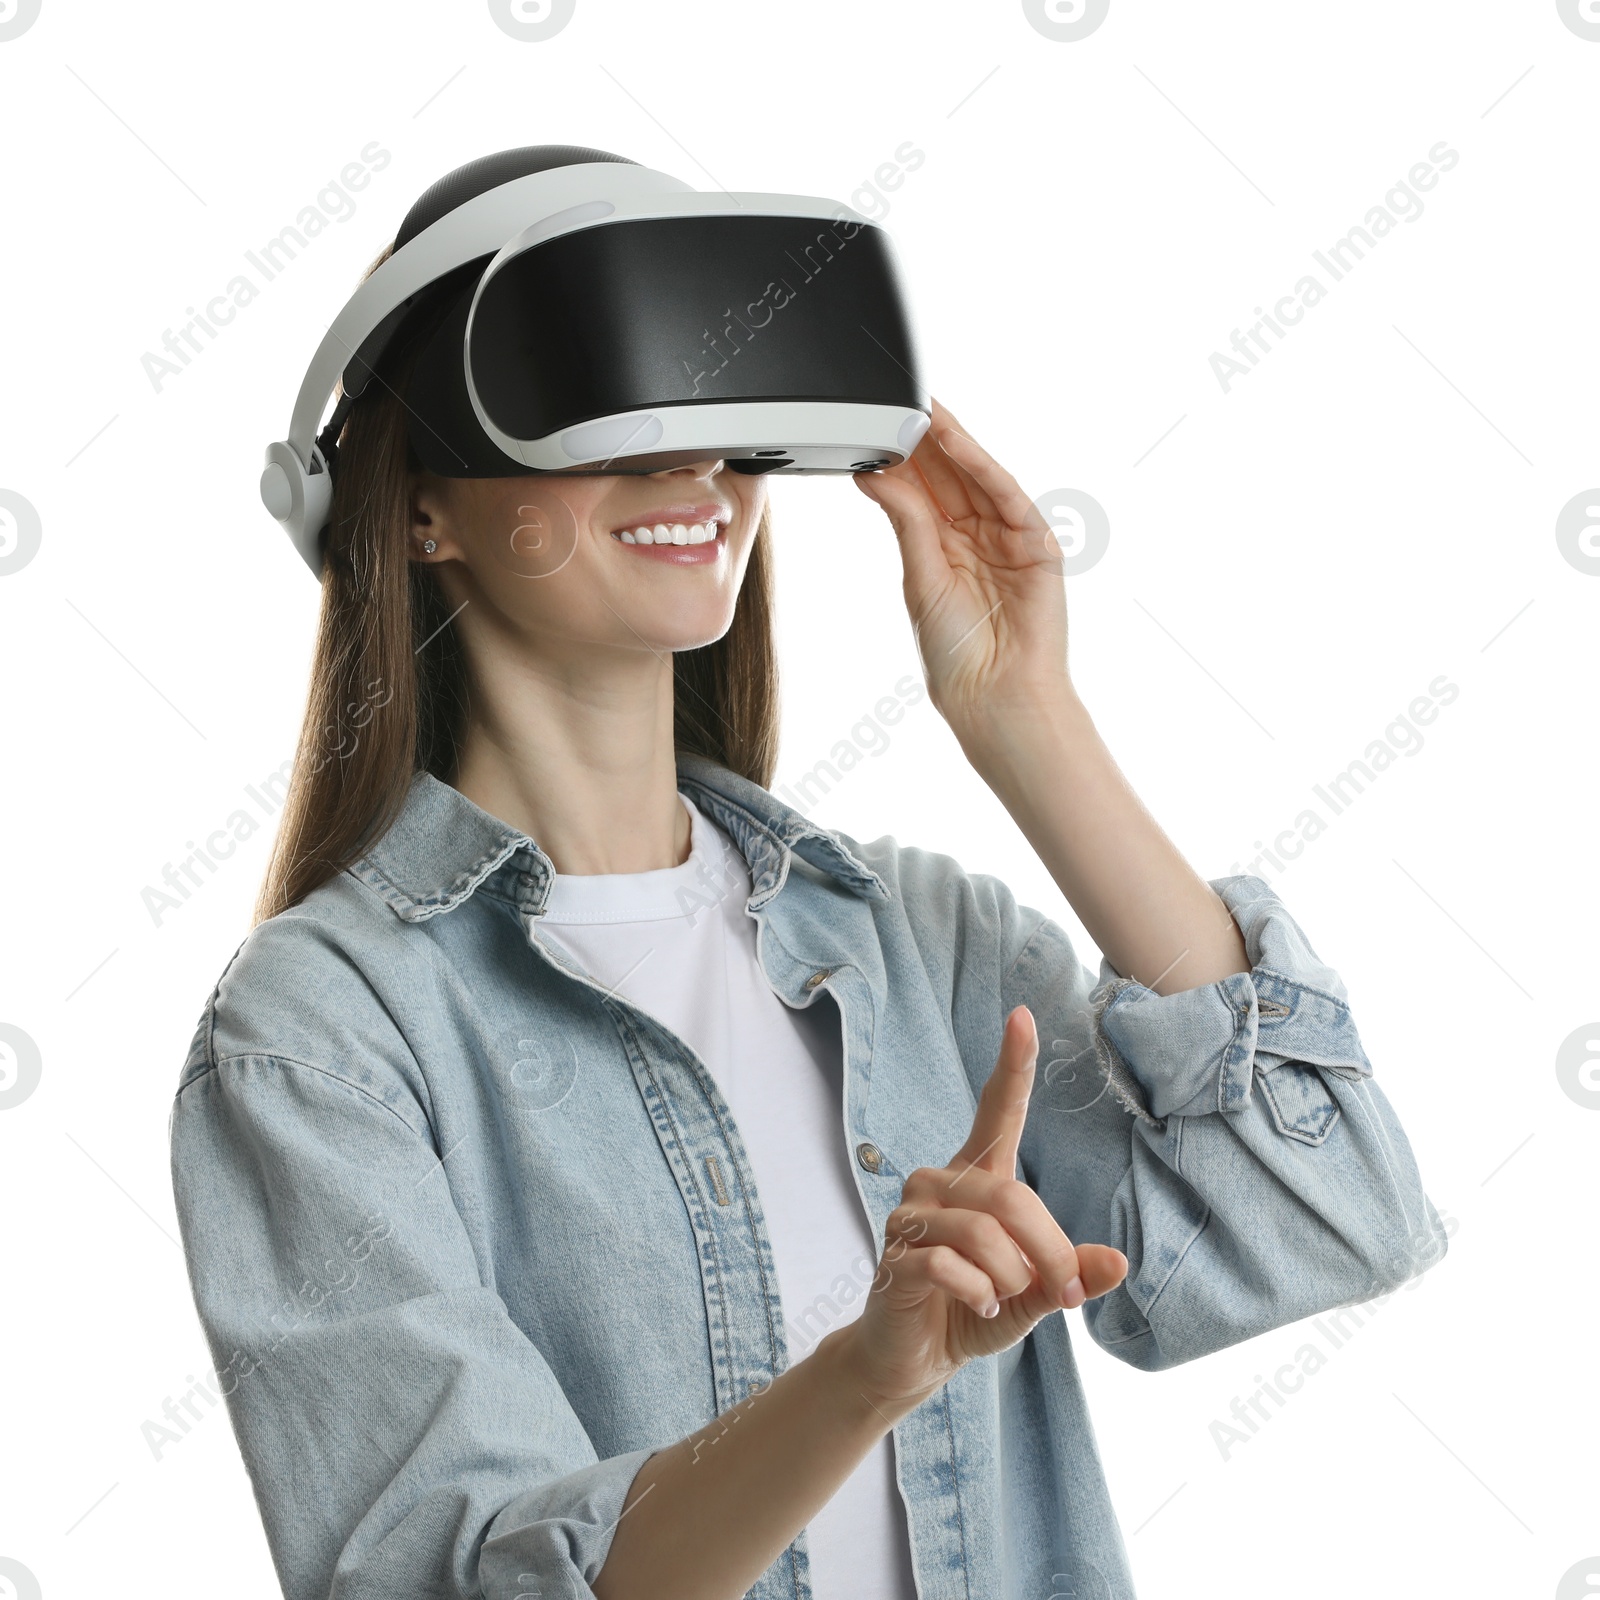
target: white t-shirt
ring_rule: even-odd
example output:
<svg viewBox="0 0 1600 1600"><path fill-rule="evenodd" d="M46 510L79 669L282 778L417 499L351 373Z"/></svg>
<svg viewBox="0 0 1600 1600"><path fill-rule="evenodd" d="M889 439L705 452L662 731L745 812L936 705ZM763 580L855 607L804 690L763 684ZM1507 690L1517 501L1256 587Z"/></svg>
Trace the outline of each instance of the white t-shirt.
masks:
<svg viewBox="0 0 1600 1600"><path fill-rule="evenodd" d="M805 1010L790 1008L775 994L757 960L755 922L744 909L752 890L747 864L722 830L683 797L692 822L691 855L681 866L642 873L554 877L536 935L564 948L590 976L655 1017L694 1050L719 1086L744 1142L769 1228L792 1363L801 1360L824 1334L860 1315L877 1266L871 1231L854 1182L843 1125L841 1026L837 1008L824 994ZM884 1436L807 1528L816 1600L916 1600L904 1507L895 1482L891 1435Z"/></svg>

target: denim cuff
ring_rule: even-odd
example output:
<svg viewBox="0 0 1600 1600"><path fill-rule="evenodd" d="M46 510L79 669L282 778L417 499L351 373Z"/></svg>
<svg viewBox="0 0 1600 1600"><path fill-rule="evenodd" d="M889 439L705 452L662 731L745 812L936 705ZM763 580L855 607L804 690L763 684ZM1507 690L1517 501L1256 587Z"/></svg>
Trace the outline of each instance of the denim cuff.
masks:
<svg viewBox="0 0 1600 1600"><path fill-rule="evenodd" d="M609 1457L527 1491L508 1504L491 1524L480 1555L479 1574L485 1600L511 1600L530 1594L558 1595L592 1600L592 1583L599 1574L624 1511L627 1492L641 1468L659 1446Z"/></svg>
<svg viewBox="0 0 1600 1600"><path fill-rule="evenodd" d="M1090 996L1101 1066L1117 1099L1134 1115L1157 1124L1167 1117L1238 1111L1249 1105L1258 1071L1279 1131L1311 1143L1320 1143L1340 1114L1315 1068L1353 1079L1373 1074L1348 1008L1343 980L1321 960L1271 887L1258 876L1239 875L1210 881L1240 929L1252 968L1193 989L1164 996L1119 973L1103 957L1098 981Z"/></svg>

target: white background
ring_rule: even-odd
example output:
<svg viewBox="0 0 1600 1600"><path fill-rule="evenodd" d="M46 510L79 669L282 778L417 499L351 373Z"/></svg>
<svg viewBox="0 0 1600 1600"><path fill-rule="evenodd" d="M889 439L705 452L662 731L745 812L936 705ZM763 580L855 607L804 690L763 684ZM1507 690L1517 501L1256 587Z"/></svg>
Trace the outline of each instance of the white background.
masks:
<svg viewBox="0 0 1600 1600"><path fill-rule="evenodd" d="M220 1409L155 1460L140 1431L208 1362L178 1246L165 1133L179 1067L208 992L246 931L270 836L264 829L158 927L140 897L293 750L319 595L256 497L256 477L322 331L420 190L469 158L524 143L588 143L710 187L828 195L885 220L910 278L931 387L1033 494L1073 487L1107 509L1110 549L1068 588L1074 678L1131 784L1202 876L1261 872L1346 982L1367 1052L1413 1143L1430 1196L1458 1225L1447 1259L1373 1315L1251 1440L1224 1459L1210 1425L1315 1335L1300 1324L1163 1375L1142 1375L1075 1340L1141 1596L1581 1595L1562 1575L1599 1552L1593 1382L1600 1093L1564 1093L1554 1065L1562 1042L1600 1017L1594 925L1596 567L1557 548L1557 513L1599 481L1594 150L1600 47L1565 24L1555 2L1204 6L1124 0L1081 42L1047 39L1015 3L677 7L584 0L556 38L519 42L482 5L44 5L33 27L1 44L0 485L38 510L39 553L0 581L5 919L0 1018L38 1046L39 1086L0 1114L5 1401L0 1433L0 1556L25 1565L46 1598L114 1592L261 1597L278 1592L246 1475ZM917 664L883 513L845 478L775 481L785 707L780 782L804 774ZM825 824L947 851L1059 920L1099 963L1071 910L925 700L815 808ZM332 224L159 393L140 363L374 140L393 158ZM1325 299L1226 394L1208 363L1443 140L1460 161ZM1422 736L1282 871L1248 863L1443 673L1460 691ZM908 140L926 158L878 201L858 188Z"/></svg>

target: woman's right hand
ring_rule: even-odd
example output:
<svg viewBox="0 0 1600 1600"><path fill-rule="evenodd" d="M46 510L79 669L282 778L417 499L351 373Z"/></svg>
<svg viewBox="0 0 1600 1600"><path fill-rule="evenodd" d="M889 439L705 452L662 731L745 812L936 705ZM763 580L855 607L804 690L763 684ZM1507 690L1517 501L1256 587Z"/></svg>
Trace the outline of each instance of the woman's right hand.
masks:
<svg viewBox="0 0 1600 1600"><path fill-rule="evenodd" d="M1035 1192L1014 1176L1036 1065L1038 1038L1032 1013L1020 1005L1007 1017L997 1062L981 1094L968 1140L947 1166L912 1171L885 1228L885 1246L866 1307L846 1328L852 1370L870 1400L902 1410L930 1397L968 1360L1005 1350L1025 1337L1044 1316L1101 1296L1123 1282L1129 1263L1120 1250L1097 1244L1073 1245Z"/></svg>

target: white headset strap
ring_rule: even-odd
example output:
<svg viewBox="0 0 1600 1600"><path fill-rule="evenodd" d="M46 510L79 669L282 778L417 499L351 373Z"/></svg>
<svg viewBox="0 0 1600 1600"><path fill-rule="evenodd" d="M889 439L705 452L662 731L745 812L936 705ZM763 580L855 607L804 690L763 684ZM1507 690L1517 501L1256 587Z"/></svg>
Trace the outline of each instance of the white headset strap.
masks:
<svg viewBox="0 0 1600 1600"><path fill-rule="evenodd" d="M363 282L333 322L310 363L296 401L286 441L307 471L315 471L312 452L321 417L340 377L370 333L398 306L451 270L478 257L496 255L511 238L542 218L554 232L563 231L559 212L651 193L693 192L690 185L651 168L615 162L595 162L560 167L512 180L456 207L393 254ZM576 226L597 213L569 219Z"/></svg>

